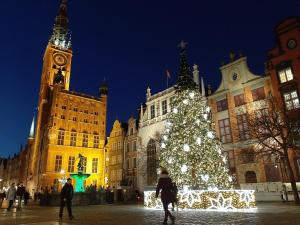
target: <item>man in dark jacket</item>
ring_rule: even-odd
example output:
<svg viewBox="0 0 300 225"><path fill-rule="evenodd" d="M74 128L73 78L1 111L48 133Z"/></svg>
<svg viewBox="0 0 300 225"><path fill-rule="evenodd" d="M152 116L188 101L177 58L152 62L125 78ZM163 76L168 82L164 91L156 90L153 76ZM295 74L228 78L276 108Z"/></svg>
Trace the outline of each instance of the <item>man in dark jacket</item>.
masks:
<svg viewBox="0 0 300 225"><path fill-rule="evenodd" d="M66 203L67 206L68 214L71 221L74 218L72 212L72 204L73 192L73 187L71 183L71 178L69 178L68 177L67 182L63 187L61 191L61 202L60 207L59 218L62 219L63 211Z"/></svg>
<svg viewBox="0 0 300 225"><path fill-rule="evenodd" d="M173 194L172 190L173 186L171 178L168 175L168 173L166 169L162 168L161 170L161 174L157 185L156 192L156 199L158 196L161 189L161 199L163 206L165 214L163 225L166 225L167 223L168 217L170 217L173 225L175 222L175 217L173 216L172 215L168 209L168 205L173 201Z"/></svg>

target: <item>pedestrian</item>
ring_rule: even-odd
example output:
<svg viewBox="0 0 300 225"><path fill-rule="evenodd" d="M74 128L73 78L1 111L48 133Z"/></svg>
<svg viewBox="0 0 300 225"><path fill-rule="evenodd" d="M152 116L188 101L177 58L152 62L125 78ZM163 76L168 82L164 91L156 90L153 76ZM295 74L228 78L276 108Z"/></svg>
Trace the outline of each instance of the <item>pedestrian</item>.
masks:
<svg viewBox="0 0 300 225"><path fill-rule="evenodd" d="M24 196L24 201L25 207L27 205L30 195L28 191L26 189Z"/></svg>
<svg viewBox="0 0 300 225"><path fill-rule="evenodd" d="M67 181L63 187L61 191L61 200L60 207L59 218L62 219L63 214L63 210L66 204L67 208L69 217L70 220L74 219L74 217L72 213L72 201L74 190L73 192L73 187L71 183L71 178L68 178Z"/></svg>
<svg viewBox="0 0 300 225"><path fill-rule="evenodd" d="M18 201L18 206L17 206L20 210L21 206L22 200L24 197L25 192L25 188L21 182L18 186L16 193L16 194Z"/></svg>
<svg viewBox="0 0 300 225"><path fill-rule="evenodd" d="M172 194L173 186L172 181L168 174L168 171L164 168L162 168L158 183L156 189L156 199L158 196L161 189L161 199L163 206L163 207L165 214L163 225L166 225L167 223L168 217L170 217L173 225L175 222L175 218L170 212L168 209L168 205L173 201L173 192Z"/></svg>
<svg viewBox="0 0 300 225"><path fill-rule="evenodd" d="M8 206L7 211L11 211L10 210L14 202L16 196L16 192L15 183L12 183L7 192L7 200L9 201L9 205Z"/></svg>
<svg viewBox="0 0 300 225"><path fill-rule="evenodd" d="M175 182L171 183L173 184L172 192L173 196L172 205L172 211L174 211L175 205L176 203L177 210L178 212L178 200L177 198L178 190L177 186Z"/></svg>

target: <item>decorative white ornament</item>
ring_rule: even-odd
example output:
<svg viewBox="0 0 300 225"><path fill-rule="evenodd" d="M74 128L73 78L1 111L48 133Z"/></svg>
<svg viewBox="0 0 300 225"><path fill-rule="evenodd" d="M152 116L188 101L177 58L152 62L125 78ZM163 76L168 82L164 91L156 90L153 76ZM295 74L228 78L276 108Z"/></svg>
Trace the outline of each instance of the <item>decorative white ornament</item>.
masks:
<svg viewBox="0 0 300 225"><path fill-rule="evenodd" d="M231 176L230 175L228 179L229 181L230 182L234 181L233 180Z"/></svg>
<svg viewBox="0 0 300 225"><path fill-rule="evenodd" d="M185 152L186 150L186 152L190 151L190 148L188 144L184 144L183 148Z"/></svg>
<svg viewBox="0 0 300 225"><path fill-rule="evenodd" d="M206 108L206 112L209 113L210 111L210 107L208 105Z"/></svg>
<svg viewBox="0 0 300 225"><path fill-rule="evenodd" d="M208 114L203 114L203 117L206 121L208 118Z"/></svg>
<svg viewBox="0 0 300 225"><path fill-rule="evenodd" d="M209 177L209 175L205 174L207 175L201 175L201 179L206 182L208 181Z"/></svg>
<svg viewBox="0 0 300 225"><path fill-rule="evenodd" d="M170 165L173 161L173 158L169 158L168 162Z"/></svg>
<svg viewBox="0 0 300 225"><path fill-rule="evenodd" d="M200 120L198 119L197 118L196 122L199 127L200 124Z"/></svg>
<svg viewBox="0 0 300 225"><path fill-rule="evenodd" d="M227 161L226 157L223 157L223 162L226 163Z"/></svg>
<svg viewBox="0 0 300 225"><path fill-rule="evenodd" d="M199 136L196 141L199 146L201 143L201 138Z"/></svg>
<svg viewBox="0 0 300 225"><path fill-rule="evenodd" d="M163 142L161 145L161 148L165 148L166 146L165 142L164 144Z"/></svg>
<svg viewBox="0 0 300 225"><path fill-rule="evenodd" d="M166 131L168 134L170 131L170 129L167 128Z"/></svg>
<svg viewBox="0 0 300 225"><path fill-rule="evenodd" d="M183 191L185 191L185 192L189 190L189 186L185 185L183 187Z"/></svg>
<svg viewBox="0 0 300 225"><path fill-rule="evenodd" d="M166 135L164 135L163 138L166 142L168 139Z"/></svg>
<svg viewBox="0 0 300 225"><path fill-rule="evenodd" d="M188 104L188 100L186 99L184 99L183 102L186 106Z"/></svg>
<svg viewBox="0 0 300 225"><path fill-rule="evenodd" d="M181 172L183 172L183 173L187 172L187 168L188 169L186 165L183 165L181 168Z"/></svg>
<svg viewBox="0 0 300 225"><path fill-rule="evenodd" d="M216 199L214 198L209 198L211 205L209 208L210 209L215 209L222 210L233 209L232 202L232 197L226 198L223 197L222 193L219 193L218 197Z"/></svg>
<svg viewBox="0 0 300 225"><path fill-rule="evenodd" d="M212 132L210 130L208 133L207 131L207 136L212 139L214 136Z"/></svg>
<svg viewBox="0 0 300 225"><path fill-rule="evenodd" d="M190 92L189 95L191 98L192 100L195 94L194 92Z"/></svg>
<svg viewBox="0 0 300 225"><path fill-rule="evenodd" d="M178 111L177 108L174 108L173 110L173 114L174 112L175 114L179 112Z"/></svg>

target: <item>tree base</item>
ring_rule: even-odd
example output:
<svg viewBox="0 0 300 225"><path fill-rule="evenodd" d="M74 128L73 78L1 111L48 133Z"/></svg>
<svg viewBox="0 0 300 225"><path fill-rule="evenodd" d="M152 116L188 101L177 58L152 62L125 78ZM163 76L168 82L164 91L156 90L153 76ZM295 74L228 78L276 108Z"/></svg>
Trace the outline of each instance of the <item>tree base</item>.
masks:
<svg viewBox="0 0 300 225"><path fill-rule="evenodd" d="M177 196L179 209L193 209L216 210L224 211L231 210L256 209L255 192L254 190L218 190L214 191L206 190L179 190ZM155 198L155 191L144 191L144 205L146 208L157 209L163 209L162 204L160 198Z"/></svg>

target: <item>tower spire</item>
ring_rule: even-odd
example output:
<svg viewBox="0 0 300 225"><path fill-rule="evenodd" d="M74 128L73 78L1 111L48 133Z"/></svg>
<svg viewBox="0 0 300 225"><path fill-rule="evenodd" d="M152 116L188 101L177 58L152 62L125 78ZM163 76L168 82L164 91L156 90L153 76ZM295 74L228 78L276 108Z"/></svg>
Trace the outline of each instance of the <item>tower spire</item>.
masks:
<svg viewBox="0 0 300 225"><path fill-rule="evenodd" d="M70 48L71 45L70 40L71 42L68 26L68 21L69 23L67 12L67 0L62 0L59 9L58 14L55 19L55 23L53 28L53 32L51 37L49 41L57 47L62 49L66 49Z"/></svg>
<svg viewBox="0 0 300 225"><path fill-rule="evenodd" d="M195 84L192 78L190 68L187 61L186 49L188 43L183 41L182 40L178 46L180 49L180 64L178 78L177 82L177 86L178 88L182 88L184 89L190 87L194 87L195 85Z"/></svg>
<svg viewBox="0 0 300 225"><path fill-rule="evenodd" d="M29 137L27 138L32 139L34 138L35 122L35 115L33 115L33 118L30 130L29 135Z"/></svg>

